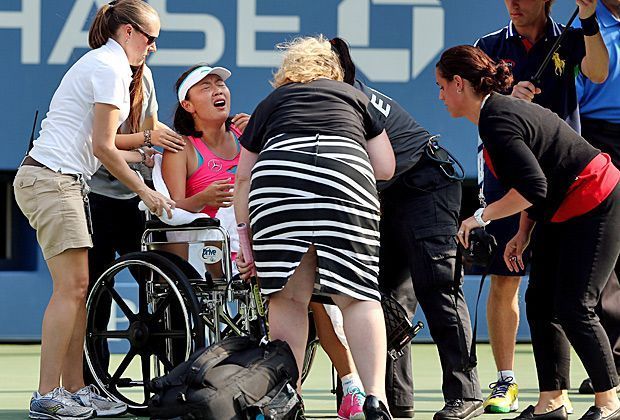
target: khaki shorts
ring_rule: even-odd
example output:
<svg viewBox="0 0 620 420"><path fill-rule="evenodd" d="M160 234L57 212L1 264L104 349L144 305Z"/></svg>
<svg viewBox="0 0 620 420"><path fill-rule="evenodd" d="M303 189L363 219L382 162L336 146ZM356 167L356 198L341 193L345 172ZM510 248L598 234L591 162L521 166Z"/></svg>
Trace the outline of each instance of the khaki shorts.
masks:
<svg viewBox="0 0 620 420"><path fill-rule="evenodd" d="M32 227L36 230L37 238L45 259L49 259L68 249L92 247L92 240L88 230L82 195L82 184L75 176L58 173L44 167L22 166L18 171L13 184L16 201Z"/></svg>

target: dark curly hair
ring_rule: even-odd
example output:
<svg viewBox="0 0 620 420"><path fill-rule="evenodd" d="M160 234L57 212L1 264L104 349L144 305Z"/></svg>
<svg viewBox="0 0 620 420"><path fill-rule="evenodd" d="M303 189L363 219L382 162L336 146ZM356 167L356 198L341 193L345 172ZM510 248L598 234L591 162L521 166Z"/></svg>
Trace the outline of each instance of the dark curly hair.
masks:
<svg viewBox="0 0 620 420"><path fill-rule="evenodd" d="M453 80L454 76L458 75L470 82L475 92L481 95L485 95L494 91L503 93L508 92L513 83L513 77L510 68L506 62L502 61L496 63L485 53L479 48L468 45L460 45L448 49L443 52L436 66L441 76L448 80Z"/></svg>

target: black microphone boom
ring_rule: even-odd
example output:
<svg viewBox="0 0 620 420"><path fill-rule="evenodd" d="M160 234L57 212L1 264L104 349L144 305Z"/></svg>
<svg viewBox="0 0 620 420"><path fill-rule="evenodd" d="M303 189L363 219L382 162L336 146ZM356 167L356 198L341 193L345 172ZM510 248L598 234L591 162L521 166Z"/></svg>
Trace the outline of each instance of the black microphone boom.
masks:
<svg viewBox="0 0 620 420"><path fill-rule="evenodd" d="M558 49L561 43L565 37L568 30L577 16L579 11L578 6L567 23L564 29L560 35L556 40L542 62L537 71L534 75L530 80L534 85L538 86L543 73L550 61L553 55Z"/></svg>
<svg viewBox="0 0 620 420"><path fill-rule="evenodd" d="M39 110L36 110L32 129L31 134L29 141L29 144L26 155L27 154L28 154L31 149L32 149L34 140L35 133L38 117Z"/></svg>

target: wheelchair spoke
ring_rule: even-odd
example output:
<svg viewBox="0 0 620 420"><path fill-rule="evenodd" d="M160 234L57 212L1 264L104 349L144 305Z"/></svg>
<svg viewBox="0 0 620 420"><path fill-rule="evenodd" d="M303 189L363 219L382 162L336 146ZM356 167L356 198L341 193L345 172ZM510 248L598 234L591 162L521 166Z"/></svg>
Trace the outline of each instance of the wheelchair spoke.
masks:
<svg viewBox="0 0 620 420"><path fill-rule="evenodd" d="M237 335L244 335L244 326L238 324L241 324L242 319L240 314L235 315L235 317L231 319L229 316L222 312L221 317L221 322L227 325L225 329L222 332L222 337L226 337L232 334Z"/></svg>
<svg viewBox="0 0 620 420"><path fill-rule="evenodd" d="M112 331L107 330L105 331L98 331L100 332L95 331L91 333L92 337L97 338L106 338L110 339L114 338L123 339L129 339L130 335L128 330L124 330Z"/></svg>
<svg viewBox="0 0 620 420"><path fill-rule="evenodd" d="M150 394L148 389L148 385L150 381L150 355L141 355L141 368L142 374L145 403L149 400Z"/></svg>
<svg viewBox="0 0 620 420"><path fill-rule="evenodd" d="M166 371L167 372L171 371L174 367L172 363L166 356L163 352L157 352L156 355L159 359L159 361L163 364Z"/></svg>
<svg viewBox="0 0 620 420"><path fill-rule="evenodd" d="M112 376L110 383L115 385L119 380L121 376L125 371L135 356L136 356L137 352L134 348L131 348L129 352L125 356L116 370Z"/></svg>
<svg viewBox="0 0 620 420"><path fill-rule="evenodd" d="M184 338L188 335L187 334L185 330L161 330L163 331L152 332L151 331L150 336L154 338L156 337L171 338Z"/></svg>
<svg viewBox="0 0 620 420"><path fill-rule="evenodd" d="M145 317L148 313L148 308L147 291L146 287L147 283L146 278L145 280L141 274L140 276L143 280L138 282L139 296L138 295L139 307L139 314ZM141 271L143 270L141 267Z"/></svg>
<svg viewBox="0 0 620 420"><path fill-rule="evenodd" d="M136 314L134 314L128 306L123 299L113 287L106 285L105 287L111 295L114 301L119 307L125 316L126 316L130 323L136 320Z"/></svg>
<svg viewBox="0 0 620 420"><path fill-rule="evenodd" d="M159 320L163 315L165 310L169 307L171 303L171 299L172 295L170 293L166 295L166 296L162 301L158 302L157 307L151 318L152 322L155 322Z"/></svg>

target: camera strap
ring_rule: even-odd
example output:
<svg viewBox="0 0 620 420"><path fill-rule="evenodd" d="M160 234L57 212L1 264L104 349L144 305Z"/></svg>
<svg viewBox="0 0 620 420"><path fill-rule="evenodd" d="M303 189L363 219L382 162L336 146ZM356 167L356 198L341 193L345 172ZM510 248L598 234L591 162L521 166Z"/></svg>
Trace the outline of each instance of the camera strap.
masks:
<svg viewBox="0 0 620 420"><path fill-rule="evenodd" d="M463 258L461 247L457 245L456 257L453 284L454 304L455 314L458 322L459 340L459 345L462 356L462 368L464 372L469 372L476 366L477 362L475 358L475 348L473 358L468 350L467 345L465 330L463 323L458 310L459 291L461 287L461 281L463 270L463 266L462 262ZM475 335L472 335L472 347L474 347L475 341Z"/></svg>
<svg viewBox="0 0 620 420"><path fill-rule="evenodd" d="M491 258L489 264L485 268L480 280L480 283L477 295L475 308L474 311L474 319L472 333L472 339L470 353L470 364L475 367L477 363L476 348L477 335L478 315L478 311L479 303L484 286L485 281L490 271L491 266L495 261L499 253L498 252L497 247Z"/></svg>

